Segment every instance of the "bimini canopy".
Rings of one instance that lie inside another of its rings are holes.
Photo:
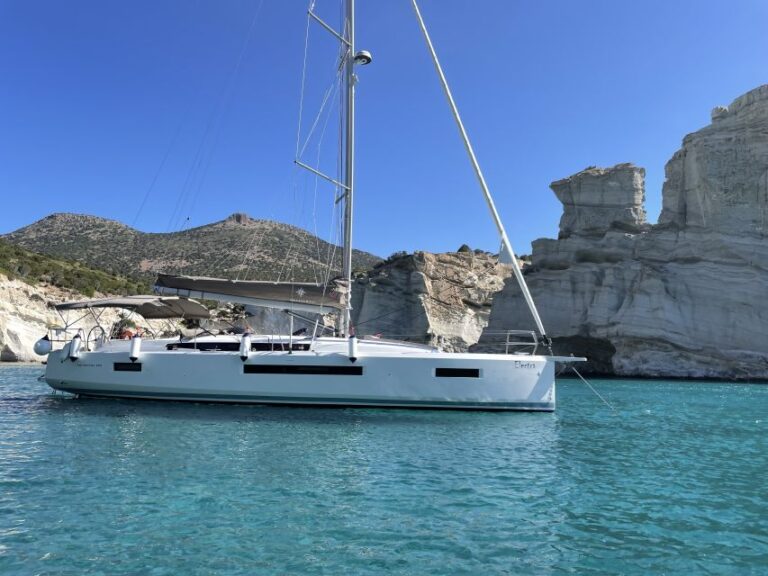
[[[237,303],[264,307],[323,314],[341,309],[344,295],[346,291],[344,281],[336,280],[327,286],[310,283],[285,283],[257,281],[243,281],[212,278],[160,274],[157,279],[154,288],[157,293]]]
[[[60,311],[97,308],[118,308],[130,310],[141,315],[146,319],[165,319],[172,318],[203,319],[211,317],[208,310],[199,302],[185,298],[173,297],[160,297],[153,295],[137,295],[120,297],[96,299],[82,301],[66,302],[55,306],[56,310]]]

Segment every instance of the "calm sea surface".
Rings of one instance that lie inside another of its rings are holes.
[[[595,385],[618,409],[613,414],[582,384],[571,379],[560,382],[558,412],[547,414],[282,408],[76,399],[53,395],[37,380],[41,367],[0,367],[0,575],[149,574],[153,575],[242,574],[768,574],[768,386],[678,382],[596,381]]]

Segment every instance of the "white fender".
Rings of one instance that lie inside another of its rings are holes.
[[[350,336],[348,341],[349,345],[349,349],[348,354],[350,361],[354,363],[358,357],[358,344],[357,337],[354,335]]]
[[[36,354],[42,356],[46,355],[50,353],[52,349],[52,344],[47,334],[43,337],[35,342],[33,349]]]
[[[244,333],[241,338],[239,353],[241,359],[244,363],[248,358],[251,351],[251,339],[249,333]]]
[[[130,359],[133,363],[139,358],[141,351],[141,346],[142,340],[140,336],[134,336],[131,341],[130,350]]]
[[[82,341],[79,333],[71,339],[69,346],[69,352],[68,356],[71,361],[77,360],[80,356],[82,345]]]

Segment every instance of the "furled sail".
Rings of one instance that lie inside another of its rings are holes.
[[[160,297],[153,295],[127,296],[66,302],[56,305],[55,309],[60,311],[89,309],[96,308],[119,308],[133,311],[148,319],[163,319],[174,318],[203,319],[211,317],[208,311],[201,303],[186,298],[172,297]]]
[[[154,286],[155,291],[160,294],[167,294],[211,300],[231,302],[271,308],[286,309],[323,314],[341,309],[344,296],[347,291],[345,282],[341,280],[334,280],[327,286],[321,284],[232,280],[213,278],[159,274]]]

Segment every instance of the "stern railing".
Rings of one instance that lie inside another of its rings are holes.
[[[489,344],[503,346],[505,354],[516,354],[535,355],[538,349],[539,341],[535,331],[527,330],[502,330],[498,331],[486,331],[484,334]]]

